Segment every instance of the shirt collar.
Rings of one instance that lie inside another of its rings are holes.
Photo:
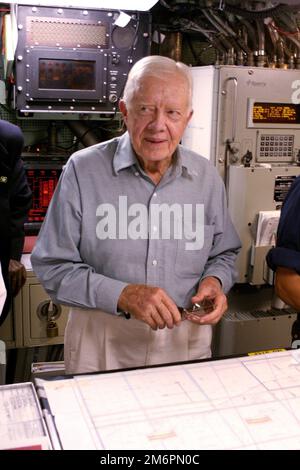
[[[125,132],[119,139],[117,147],[114,156],[113,163],[113,167],[116,174],[117,175],[119,171],[130,167],[134,165],[140,168],[139,162],[132,147],[129,134],[128,132]],[[194,176],[198,174],[195,171],[194,166],[191,160],[182,155],[182,147],[179,145],[176,152],[176,161],[174,170],[176,175],[189,176]]]
[[[176,164],[179,172],[181,171],[182,176],[192,177],[198,175],[198,173],[195,168],[195,165],[192,158],[190,156],[186,155],[186,152],[183,152],[183,148],[180,144],[177,148],[177,154],[176,152],[177,158]]]
[[[119,139],[117,147],[114,156],[113,163],[113,167],[116,174],[121,170],[132,166],[138,163],[136,156],[132,147],[129,134],[126,131]]]

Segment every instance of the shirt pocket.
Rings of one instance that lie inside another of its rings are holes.
[[[214,226],[205,224],[203,232],[203,240],[201,237],[185,238],[178,240],[176,253],[175,268],[176,274],[180,277],[195,277],[200,278],[202,274],[212,248],[214,232]]]

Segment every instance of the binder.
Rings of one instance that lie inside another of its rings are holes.
[[[40,450],[52,448],[50,439],[44,416],[35,388],[31,382],[9,385],[4,385],[0,387],[0,449],[23,450]]]

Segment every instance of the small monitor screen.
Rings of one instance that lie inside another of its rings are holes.
[[[252,117],[253,123],[270,124],[300,124],[300,105],[288,103],[279,103],[259,102],[255,102],[253,106]]]
[[[39,89],[84,90],[95,90],[95,71],[96,61],[49,59],[43,58],[39,60]]]

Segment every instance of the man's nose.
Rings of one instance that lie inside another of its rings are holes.
[[[150,128],[153,130],[160,131],[165,129],[166,125],[166,117],[164,112],[159,110],[157,110],[154,115],[153,118],[149,124]]]

